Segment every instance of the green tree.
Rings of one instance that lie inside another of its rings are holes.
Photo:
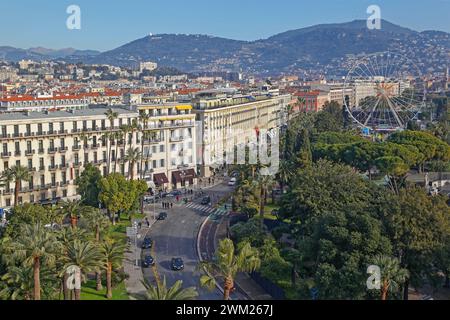
[[[131,148],[127,150],[127,153],[125,158],[128,163],[129,161],[129,176],[130,180],[134,180],[134,172],[135,166],[141,158],[141,154],[139,150],[139,148]]]
[[[111,159],[111,142],[113,141],[114,123],[115,119],[119,118],[118,117],[118,113],[113,111],[111,108],[105,113],[105,114],[107,118],[110,122],[109,142],[109,144],[108,151],[109,149],[108,156],[108,174],[110,173]],[[116,156],[117,158],[117,153]]]
[[[114,268],[120,267],[123,259],[124,254],[125,246],[113,241],[104,241],[101,246],[100,249],[103,259],[103,266],[102,266],[106,273],[106,285],[107,289],[106,294],[107,299],[112,299],[112,275]]]
[[[401,266],[409,271],[410,275],[405,282],[404,291],[404,298],[407,299],[408,295],[408,290],[410,282],[416,286],[420,286],[429,275],[431,270],[430,265],[450,234],[450,209],[442,196],[429,197],[423,189],[417,188],[408,188],[399,191],[399,195],[390,197],[386,208],[380,213],[394,248],[395,255],[400,259]]]
[[[71,267],[75,267],[79,268],[80,272],[75,273],[75,282],[81,283],[85,278],[86,273],[98,270],[100,268],[102,260],[102,256],[98,248],[93,242],[87,241],[74,240],[74,241],[68,244],[66,255],[64,258],[65,261],[64,270],[67,270]],[[80,300],[81,289],[75,287],[74,292],[75,300]]]
[[[75,183],[78,187],[78,193],[81,195],[83,204],[89,206],[94,207],[98,207],[99,202],[98,198],[100,191],[98,184],[102,177],[100,170],[96,167],[90,163],[85,166],[85,170],[81,174],[76,180]]]
[[[52,267],[55,263],[60,247],[53,233],[48,231],[44,226],[39,223],[32,225],[25,225],[21,226],[21,231],[19,236],[11,241],[6,243],[6,252],[12,255],[12,259],[21,261],[23,266],[29,266],[33,268],[33,296],[34,300],[41,300],[41,277],[40,279],[42,264],[48,267]]]
[[[14,204],[16,207],[19,203],[18,198],[19,200],[19,194],[22,181],[29,181],[30,177],[30,174],[27,167],[22,166],[18,165],[13,167],[6,170],[5,177],[7,177],[7,181],[11,179],[13,180],[15,184],[14,195]]]
[[[197,298],[198,294],[195,287],[183,288],[183,281],[179,280],[175,282],[173,286],[169,288],[167,286],[166,279],[164,276],[162,284],[156,286],[152,286],[143,281],[142,282],[147,290],[146,295],[147,300],[177,300],[182,301],[189,300],[193,300]]]
[[[224,291],[224,300],[229,300],[230,294],[234,287],[234,281],[235,277],[238,272],[252,272],[256,270],[260,267],[261,263],[257,250],[248,243],[244,243],[238,248],[237,253],[233,242],[229,239],[225,239],[220,241],[218,249],[216,253],[214,262],[205,262],[200,265],[207,270],[208,274],[201,277],[200,282],[201,286],[213,290],[216,285],[216,281],[212,274],[216,274],[224,279],[224,283],[223,287]]]
[[[401,287],[407,279],[409,275],[408,271],[400,267],[400,261],[396,258],[391,257],[389,256],[380,255],[376,256],[373,264],[380,267],[381,273],[381,277],[380,281],[381,287],[381,300],[387,300],[389,291],[390,292],[396,293]]]

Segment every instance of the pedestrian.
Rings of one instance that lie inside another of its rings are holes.
[[[173,209],[173,203],[171,203],[171,209]]]
[[[147,217],[146,216],[145,221],[146,223],[148,228],[150,228],[150,223]]]

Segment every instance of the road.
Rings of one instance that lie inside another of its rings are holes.
[[[202,272],[198,270],[197,240],[197,236],[199,229],[203,222],[209,215],[208,213],[194,208],[188,208],[183,205],[174,205],[173,209],[167,210],[162,209],[161,204],[157,204],[157,213],[162,212],[168,212],[168,218],[164,221],[158,221],[152,228],[149,234],[154,241],[154,247],[153,251],[157,266],[158,271],[161,278],[165,276],[169,287],[179,280],[183,280],[183,287],[189,287],[193,286],[199,288],[199,300],[218,300],[222,299],[222,295],[218,289],[211,292],[205,289],[199,287],[199,280]],[[209,195],[214,203],[231,192],[231,188],[224,183],[203,191]],[[180,257],[184,260],[185,270],[178,272],[172,271],[170,267],[171,259],[175,257]],[[154,277],[152,269],[143,269],[145,279],[149,280],[154,284]],[[195,205],[200,208],[199,204],[201,197],[194,201]],[[151,254],[151,250],[144,250],[143,255]],[[149,209],[154,207],[150,204]]]

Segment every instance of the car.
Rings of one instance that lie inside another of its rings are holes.
[[[145,196],[144,198],[144,202],[149,203],[154,203],[154,202],[159,200],[159,197],[158,196],[154,197],[156,196]]]
[[[201,202],[201,205],[209,205],[211,203],[211,199],[208,195],[208,197],[204,197]]]
[[[148,268],[155,265],[155,261],[153,257],[149,255],[148,255],[143,259],[142,264],[144,268]]]
[[[179,190],[173,190],[170,194],[173,196],[181,196],[182,194],[183,193]]]
[[[238,178],[234,177],[230,179],[230,182],[232,182],[236,183],[237,181],[237,179]]]
[[[168,215],[166,212],[163,212],[159,213],[159,214],[157,219],[162,221],[163,220],[167,220],[165,219],[169,216]]]
[[[150,238],[144,238],[142,245],[142,249],[151,249],[153,245],[153,240]]]
[[[180,271],[184,269],[184,263],[182,259],[180,258],[173,258],[171,262],[171,266],[172,270],[176,271]]]
[[[236,182],[230,181],[228,182],[228,186],[235,186],[236,184]]]

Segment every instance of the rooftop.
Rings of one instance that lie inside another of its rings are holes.
[[[41,112],[17,113],[0,113],[0,121],[16,121],[37,120],[41,119],[70,118],[75,118],[95,116],[99,116],[104,115],[110,108],[116,112],[120,115],[137,115],[137,110],[130,110],[130,108],[125,106],[117,106],[111,107],[101,106],[89,107],[91,108],[80,109],[72,111],[66,110],[57,111]]]

